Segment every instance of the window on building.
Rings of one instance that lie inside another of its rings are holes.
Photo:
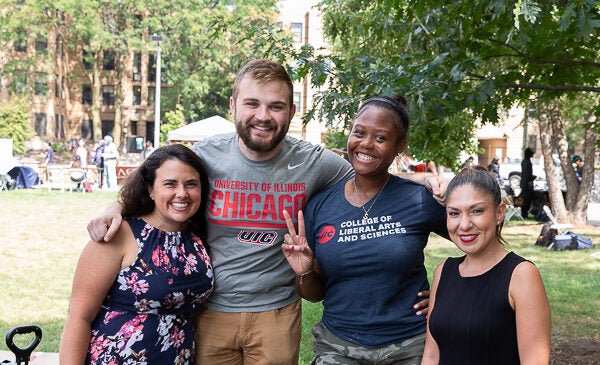
[[[44,96],[48,94],[47,74],[43,73],[35,73],[35,80],[34,91],[35,95],[40,95]]]
[[[102,120],[101,122],[102,136],[104,136],[109,135],[114,136],[113,129],[114,131],[114,124],[115,124],[114,120]]]
[[[155,87],[148,87],[148,101],[147,105],[150,106],[154,106],[155,102],[155,95],[156,91]]]
[[[109,86],[105,85],[106,86],[102,86],[102,95],[103,105],[114,105],[114,97],[115,99],[114,90],[114,86],[108,85]]]
[[[43,53],[43,54],[47,53],[47,39],[38,38],[35,42],[35,49],[37,53]]]
[[[133,24],[132,24],[134,29],[140,29],[142,25],[144,17],[140,14],[136,14],[134,15],[133,16]]]
[[[47,117],[46,113],[34,113],[34,127],[37,135],[41,137],[46,137],[47,135],[46,131],[47,127]]]
[[[90,85],[83,85],[82,88],[82,104],[85,105],[91,105],[92,103],[92,89]]]
[[[82,56],[82,62],[86,70],[90,70],[92,69],[92,65],[93,57],[90,53],[84,50]]]
[[[291,29],[292,39],[296,42],[300,43],[303,42],[302,35],[302,27],[303,27],[302,23],[291,23]]]
[[[115,60],[116,54],[112,51],[104,51],[103,56],[103,69],[108,71],[113,70],[115,70]]]
[[[54,122],[55,122],[54,134],[55,138],[59,138],[60,119],[58,114],[55,114]]]
[[[83,119],[81,122],[81,134],[82,138],[88,139],[92,139],[93,137],[93,127],[92,120],[88,119]]]
[[[65,116],[63,115],[55,114],[55,127],[54,132],[55,138],[59,139],[60,138],[65,139]]]
[[[18,70],[13,73],[13,78],[12,82],[10,86],[13,91],[14,92],[19,95],[25,95],[27,91],[27,73],[23,71]]]
[[[132,78],[134,82],[141,82],[142,77],[141,70],[141,53],[134,53],[133,62],[133,78]]]
[[[130,121],[130,128],[129,126],[130,134],[133,135],[137,135],[138,131],[138,128],[137,121]]]
[[[55,56],[56,58],[60,58],[61,53],[61,49],[62,43],[61,39],[59,35],[58,34],[55,38]]]
[[[154,53],[149,53],[148,58],[149,56],[148,65],[148,69],[147,74],[148,82],[155,82],[156,78],[156,54]]]
[[[133,86],[133,98],[132,105],[141,105],[141,86]]]
[[[154,127],[155,123],[153,122],[146,122],[146,135],[145,137],[147,141],[154,141]]]
[[[55,83],[54,81],[55,89],[55,97],[62,99],[66,98],[65,97],[64,86],[65,82],[65,78],[60,76],[56,74],[55,77]]]
[[[65,139],[65,116],[63,115],[55,114],[55,123],[54,134],[55,138],[59,139],[60,138]]]
[[[21,30],[17,32],[17,37],[14,41],[13,47],[16,52],[26,52],[27,50],[27,34],[25,31]]]
[[[294,92],[293,95],[293,102],[296,106],[296,111],[301,114],[302,114],[301,96],[301,92]]]
[[[65,129],[65,117],[66,116],[62,115],[60,117],[60,135],[62,139],[64,139],[66,138]]]
[[[536,117],[537,110],[536,109],[534,102],[530,101],[528,104],[527,113],[527,117],[530,121],[535,119]]]

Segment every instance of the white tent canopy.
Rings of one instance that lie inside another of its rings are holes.
[[[180,128],[168,132],[168,138],[170,142],[195,142],[214,135],[232,132],[235,132],[235,124],[220,116],[213,116],[208,118],[188,124]]]

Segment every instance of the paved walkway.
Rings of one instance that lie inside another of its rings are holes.
[[[587,219],[587,224],[593,225],[599,227],[600,227],[600,203],[595,203],[591,202],[588,204]]]

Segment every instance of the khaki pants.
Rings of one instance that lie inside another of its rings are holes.
[[[196,345],[196,365],[298,365],[301,330],[301,300],[279,309],[261,312],[246,312],[236,313],[222,312],[206,309],[199,313],[196,319],[195,339]]]

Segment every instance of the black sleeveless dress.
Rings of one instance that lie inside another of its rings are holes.
[[[436,341],[440,352],[440,364],[481,365],[490,364],[507,365],[520,363],[517,342],[515,311],[510,306],[508,295],[509,285],[514,268],[525,259],[510,251],[497,265],[482,275],[471,277],[460,277],[458,267],[465,257],[447,259],[443,267],[436,294],[435,305],[430,317],[429,327],[432,335]]]

